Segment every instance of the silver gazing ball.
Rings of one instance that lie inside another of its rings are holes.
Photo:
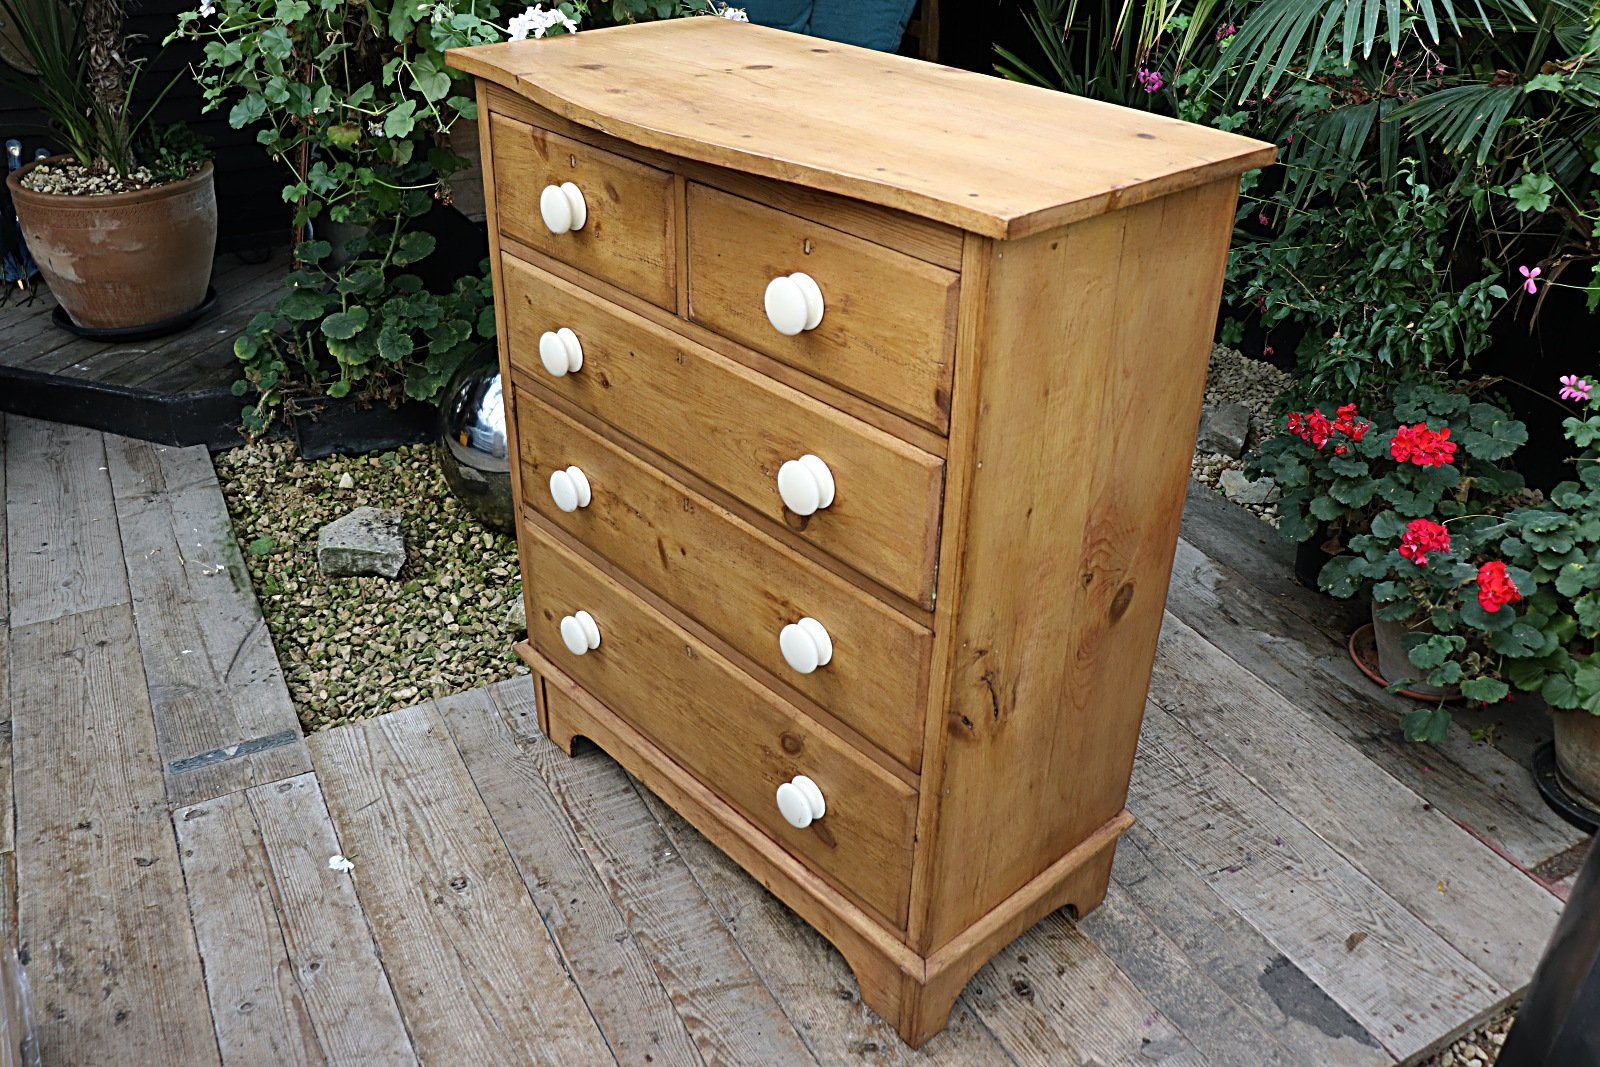
[[[448,486],[460,502],[485,526],[507,533],[514,532],[514,509],[509,468],[504,397],[496,350],[490,346],[461,365],[442,396],[438,415],[439,460]]]

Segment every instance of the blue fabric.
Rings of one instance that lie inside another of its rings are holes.
[[[812,35],[840,42],[891,52],[898,49],[916,0],[813,0],[809,31]]]
[[[898,49],[916,0],[731,0],[732,6],[743,7],[753,23],[812,35],[830,40],[891,52]]]
[[[814,0],[733,0],[731,6],[744,8],[751,22],[765,26],[803,33],[809,32]]]

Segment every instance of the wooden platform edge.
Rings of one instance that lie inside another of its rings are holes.
[[[1107,889],[1116,840],[1135,820],[1125,809],[930,957],[919,956],[892,931],[849,902],[637,731],[523,641],[515,646],[517,654],[534,670],[541,728],[569,756],[578,737],[590,740],[646,785],[840,951],[856,977],[863,1001],[898,1031],[907,1044],[916,1049],[941,1030],[965,984],[1000,950],[1049,913],[1070,906],[1083,915],[1099,904]]]

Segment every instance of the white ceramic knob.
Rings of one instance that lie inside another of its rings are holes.
[[[798,272],[772,279],[765,291],[764,305],[769,322],[781,334],[790,337],[816,328],[822,320],[825,308],[823,297],[820,288],[814,279],[804,273]]]
[[[560,623],[560,633],[567,650],[578,657],[600,646],[600,632],[594,618],[586,611],[580,610],[574,614],[563,617]]]
[[[583,363],[583,353],[581,344],[577,336],[570,328],[563,327],[555,331],[545,331],[539,339],[539,352],[541,363],[550,375],[558,377],[581,370]]]
[[[557,235],[580,230],[584,227],[587,217],[586,202],[580,188],[574,183],[569,181],[556,185],[547,185],[542,192],[540,199],[540,211],[543,221],[550,233]]]
[[[777,477],[778,490],[784,505],[796,515],[808,516],[820,509],[829,507],[835,498],[836,486],[831,470],[822,459],[812,454],[806,454],[795,460],[787,461],[781,465]]]
[[[796,622],[783,627],[779,636],[780,649],[787,664],[798,673],[809,674],[830,662],[833,648],[830,636],[821,623],[811,617],[803,617]]]
[[[563,512],[570,513],[589,504],[592,498],[591,486],[584,472],[576,466],[570,466],[563,470],[557,470],[552,473],[549,484],[550,494],[557,507]]]
[[[779,786],[776,793],[776,800],[780,812],[788,823],[798,829],[805,829],[814,821],[823,817],[827,811],[822,791],[811,778],[801,775]]]

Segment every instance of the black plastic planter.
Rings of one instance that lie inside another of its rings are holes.
[[[431,441],[436,415],[434,405],[408,399],[397,407],[356,397],[339,398],[315,397],[296,400],[287,415],[290,432],[302,459],[315,460],[338,454],[361,454]]]

